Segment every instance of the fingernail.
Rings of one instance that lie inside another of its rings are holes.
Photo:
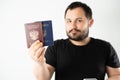
[[[38,39],[36,42],[40,42]]]

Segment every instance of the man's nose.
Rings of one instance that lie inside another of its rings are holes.
[[[71,25],[73,28],[77,28],[76,23],[74,22],[72,22]]]

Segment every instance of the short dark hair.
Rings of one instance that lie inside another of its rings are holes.
[[[92,11],[90,7],[84,3],[80,2],[76,1],[78,2],[73,2],[66,8],[64,17],[65,17],[68,10],[68,9],[72,9],[71,10],[79,7],[83,9],[85,12],[85,16],[89,19],[93,18],[92,17]]]

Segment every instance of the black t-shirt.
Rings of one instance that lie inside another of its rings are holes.
[[[98,80],[104,80],[105,74],[106,69],[105,71],[106,66],[110,66],[116,68],[120,67],[120,65],[118,57],[115,51],[111,45],[111,44],[105,41],[97,39],[91,38],[90,42],[86,45],[82,46],[77,46],[72,44],[69,40],[70,39],[65,39],[57,40],[54,42],[54,46],[50,46],[48,47],[45,55],[47,64],[48,64],[52,65],[55,69],[55,80],[83,80],[85,78],[96,78]]]

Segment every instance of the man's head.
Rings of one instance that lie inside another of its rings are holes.
[[[74,2],[70,4],[65,11],[65,16],[64,14],[66,25],[66,31],[69,38],[76,41],[80,41],[86,38],[87,36],[88,38],[89,31],[89,27],[92,25],[93,21],[92,16],[92,12],[90,8],[90,7],[83,3],[79,2]]]
[[[72,3],[66,8],[64,17],[66,17],[66,14],[69,9],[71,10],[77,8],[82,8],[84,10],[85,14],[85,15],[88,19],[92,19],[92,11],[90,7],[84,3],[80,2],[74,2]]]

